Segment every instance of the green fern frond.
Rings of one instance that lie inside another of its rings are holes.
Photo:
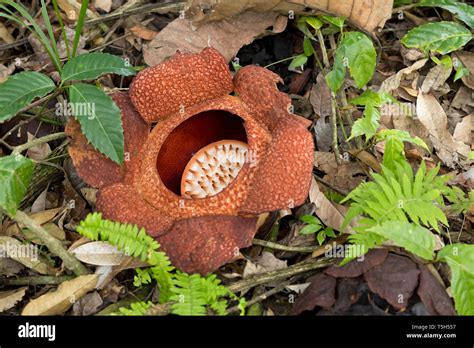
[[[102,214],[97,212],[88,215],[80,224],[77,228],[77,232],[86,237],[92,240],[99,240],[106,241],[117,246],[119,250],[123,250],[128,255],[139,258],[143,261],[147,261],[150,251],[154,251],[158,249],[159,245],[153,238],[146,234],[145,229],[138,229],[137,225],[124,224],[108,220],[102,219]]]
[[[127,308],[123,307],[119,308],[119,314],[127,316],[141,316],[145,315],[148,310],[152,305],[152,301],[144,302],[139,301],[131,304],[130,308]]]

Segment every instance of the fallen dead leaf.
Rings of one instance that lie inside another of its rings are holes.
[[[474,123],[474,117],[473,115],[469,115],[465,117],[464,117],[461,122],[457,124],[455,129],[454,131],[453,138],[455,141],[464,143],[468,145],[472,143],[472,135],[471,135],[474,129],[473,127]]]
[[[424,66],[428,60],[427,58],[419,60],[412,65],[406,68],[400,70],[394,75],[389,77],[384,81],[380,87],[379,92],[390,92],[399,88],[401,84],[401,82],[411,74],[415,72]]]
[[[415,263],[406,257],[390,253],[382,263],[365,272],[364,277],[370,289],[383,298],[395,308],[400,309],[406,307],[418,284],[418,277],[420,273]]]
[[[72,280],[66,281],[60,284],[56,290],[43,295],[29,302],[22,311],[21,315],[25,316],[30,315],[59,315],[65,312],[77,301],[88,292],[95,288],[98,277],[95,275],[86,275],[80,276]]]
[[[438,92],[445,84],[452,72],[452,66],[443,64],[439,64],[431,68],[423,81],[422,86],[421,84],[420,91],[423,93],[428,93],[431,91]],[[413,96],[417,96],[417,92],[416,94],[412,94]],[[445,92],[446,88],[445,89],[441,92]],[[449,93],[449,86],[448,91]]]
[[[470,52],[460,51],[462,52],[458,52],[454,53],[455,57],[461,61],[464,66],[468,69],[469,69],[470,73],[469,75],[462,77],[462,80],[465,85],[474,90],[474,53]]]
[[[41,274],[49,274],[49,268],[43,259],[39,254],[37,247],[31,244],[24,244],[12,237],[6,236],[0,236],[0,254],[4,257],[9,257],[14,260],[19,262],[25,266],[32,269],[37,272]]]
[[[293,306],[292,311],[292,315],[297,315],[303,312],[303,311],[312,310],[317,306],[321,307],[328,310],[336,301],[335,295],[337,282],[335,278],[322,273],[319,273],[307,279],[307,281],[311,283],[306,289],[301,296],[298,297]]]
[[[439,158],[449,167],[453,167],[455,163],[459,162],[458,154],[467,157],[470,150],[469,146],[459,141],[455,140],[448,130],[447,117],[445,112],[437,100],[433,95],[429,94],[420,93],[417,99],[417,104],[416,108],[417,112],[417,116],[422,124],[424,125],[429,132],[431,141]]]
[[[0,292],[0,312],[3,312],[15,306],[17,302],[19,302],[24,296],[28,287],[27,288],[26,286],[21,288],[9,291],[6,291]]]
[[[456,315],[456,313],[451,300],[448,295],[444,287],[425,266],[418,265],[421,271],[420,276],[418,291],[416,292],[431,315]]]
[[[94,2],[94,6],[98,9],[100,9],[107,13],[108,13],[111,11],[112,5],[112,0],[95,0]]]
[[[32,147],[27,150],[27,156],[34,160],[39,161],[44,160],[52,151],[48,143],[43,143],[43,144],[35,146]],[[36,137],[28,132],[27,134],[28,140],[28,142],[33,140],[37,138]]]
[[[73,314],[80,316],[86,316],[94,314],[98,311],[99,307],[103,304],[103,299],[97,291],[89,293],[84,296],[74,303],[73,308]]]
[[[60,228],[60,227],[53,223],[48,223],[42,226],[51,236],[61,241],[65,241],[66,237],[64,230]],[[38,239],[34,233],[27,229],[23,229],[22,232],[26,239],[33,243],[40,245],[43,245],[43,242],[39,239]]]
[[[14,42],[16,41],[9,31],[2,22],[1,24],[0,22],[0,40],[3,40],[6,44],[10,44]]]
[[[17,274],[23,270],[24,270],[24,266],[20,263],[10,258],[6,257],[0,257],[0,275],[9,277]]]
[[[393,1],[375,0],[377,1],[353,0],[348,1],[330,0],[254,0],[239,1],[227,0],[188,0],[186,7],[187,9],[186,13],[187,17],[192,19],[194,25],[200,26],[212,21],[216,21],[232,17],[249,10],[267,13],[271,11],[278,11],[287,15],[291,11],[295,14],[308,14],[307,9],[313,9],[325,14],[330,14],[347,18],[353,24],[370,32],[376,29],[384,26],[385,21],[391,17]]]
[[[288,267],[287,262],[279,259],[275,257],[271,252],[263,251],[261,255],[257,257],[255,262],[248,261],[244,269],[243,274],[244,279],[249,276],[262,273],[286,268]]]
[[[209,46],[216,49],[229,61],[233,58],[241,47],[252,42],[256,38],[269,33],[275,34],[283,31],[286,27],[287,18],[283,17],[285,25],[280,24],[278,28],[275,27],[277,23],[283,21],[277,13],[266,13],[246,12],[233,18],[225,19],[221,21],[208,23],[195,30],[192,29],[190,20],[177,18],[166,26],[148,45],[144,46],[143,52],[145,62],[150,66],[155,66],[178,51],[196,53]],[[272,31],[266,31],[270,27],[274,27]]]
[[[340,231],[344,218],[344,216],[339,211],[326,197],[321,191],[315,179],[313,177],[309,193],[309,198],[310,202],[315,204],[316,208],[316,214],[326,226],[328,226],[338,231]],[[345,231],[340,232],[352,233],[352,229],[349,225]]]
[[[331,93],[323,75],[324,74],[319,73],[316,79],[316,82],[313,86],[311,90],[309,99],[314,111],[319,117],[323,117],[330,116],[332,112]]]
[[[122,251],[119,251],[117,247],[105,242],[100,241],[90,242],[91,243],[84,244],[74,249],[72,252],[76,257],[79,260],[85,263],[100,266],[112,266],[119,265],[122,261],[125,255]]]
[[[324,272],[326,274],[337,278],[342,277],[349,278],[353,278],[358,277],[366,272],[372,268],[384,262],[388,255],[388,249],[373,249],[364,255],[363,259],[355,259],[349,262],[345,265],[340,267],[336,265],[332,265],[325,269]]]
[[[11,74],[15,71],[15,64],[13,63],[9,65],[8,66],[7,68],[4,64],[0,64],[0,84],[6,81]]]
[[[159,33],[156,31],[151,30],[140,24],[136,24],[130,28],[130,31],[136,36],[142,39],[150,41],[151,40]]]

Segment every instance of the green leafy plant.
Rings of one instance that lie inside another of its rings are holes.
[[[415,5],[421,7],[438,7],[448,11],[456,15],[456,17],[472,28],[474,27],[474,7],[471,6],[463,2],[455,0],[422,0]]]
[[[386,143],[382,170],[380,174],[372,174],[372,181],[361,184],[346,197],[343,202],[351,201],[350,207],[344,221],[342,230],[355,218],[359,218],[353,229],[356,233],[349,236],[349,246],[346,256],[341,264],[344,264],[353,259],[380,245],[385,241],[389,241],[426,260],[446,261],[450,265],[452,272],[452,288],[458,314],[474,314],[473,296],[474,282],[474,246],[461,244],[448,245],[441,250],[435,259],[435,237],[431,230],[440,233],[440,224],[448,226],[446,211],[458,213],[467,211],[474,202],[472,193],[466,198],[464,192],[458,188],[447,186],[449,176],[439,174],[439,165],[427,172],[425,161],[421,163],[415,174],[403,153],[403,142],[410,142],[425,147],[421,139],[411,138],[408,133],[398,130],[385,130],[378,133],[375,138]],[[452,203],[446,207],[445,201]]]
[[[77,232],[93,240],[105,241],[117,246],[119,250],[123,250],[128,255],[139,258],[151,266],[144,269],[137,269],[134,281],[134,286],[140,286],[156,281],[160,291],[159,303],[171,303],[171,313],[181,315],[204,315],[210,310],[219,315],[225,315],[229,304],[225,297],[238,301],[243,314],[245,301],[239,298],[225,287],[220,284],[220,280],[213,274],[203,277],[197,274],[190,275],[175,270],[166,254],[159,250],[159,244],[142,229],[128,224],[124,224],[103,219],[101,213],[94,213],[88,215],[77,228]],[[129,309],[120,310],[122,314],[131,315],[143,315],[149,308],[151,303],[138,302]]]
[[[451,287],[453,296],[455,300],[455,304],[458,314],[463,315],[474,315],[474,245],[460,244],[453,244],[445,246],[438,254],[437,260],[447,262],[451,270]]]
[[[345,77],[347,67],[349,70],[349,74],[354,80],[358,88],[365,86],[372,77],[375,71],[376,61],[376,52],[372,42],[365,34],[358,32],[348,32],[343,34],[342,40],[339,43],[335,53],[333,68],[326,76],[326,81],[332,92],[336,93],[341,87]]]
[[[329,227],[324,227],[322,223],[316,216],[310,215],[305,215],[299,219],[307,224],[298,232],[303,235],[307,235],[317,233],[316,238],[320,246],[325,241],[327,237],[331,237],[335,238],[336,235],[333,229]]]
[[[94,80],[104,74],[113,73],[125,76],[134,75],[135,71],[128,62],[119,57],[104,53],[87,53],[76,56],[78,44],[85,18],[88,1],[82,1],[71,52],[63,23],[58,15],[63,36],[65,40],[68,58],[65,64],[62,64],[52,26],[47,11],[45,1],[41,0],[41,13],[47,33],[46,35],[40,26],[21,3],[16,3],[10,0],[0,0],[0,16],[13,21],[30,30],[39,40],[45,49],[61,78],[58,86],[48,76],[35,72],[23,72],[12,76],[5,82],[0,85],[0,122],[4,122],[15,116],[24,107],[30,103],[33,99],[46,96],[54,91],[58,93],[65,92],[69,100],[73,115],[79,122],[86,137],[95,148],[109,158],[121,165],[124,159],[123,131],[120,110],[109,96],[101,89],[93,85],[82,83],[76,81]],[[52,0],[55,10],[58,14],[57,0]]]
[[[467,44],[473,37],[470,30],[459,24],[452,22],[443,21],[441,22],[429,23],[413,28],[402,38],[401,43],[409,48],[416,48],[427,54],[431,52],[445,54],[455,51]]]
[[[379,126],[380,116],[380,108],[384,104],[391,102],[398,103],[389,93],[383,92],[375,92],[371,90],[366,90],[358,97],[350,101],[351,104],[364,107],[363,117],[354,122],[351,131],[351,135],[348,140],[361,136],[365,136],[366,141],[370,140],[376,133]]]

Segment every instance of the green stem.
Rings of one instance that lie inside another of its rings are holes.
[[[268,68],[269,67],[286,61],[291,60],[300,55],[295,55],[297,56],[294,56],[286,58],[283,59],[269,64],[265,66],[264,67],[264,68]]]

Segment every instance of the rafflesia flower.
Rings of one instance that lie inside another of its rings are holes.
[[[303,204],[309,190],[313,163],[313,139],[308,129],[308,121],[291,113],[290,97],[276,89],[276,83],[281,81],[280,77],[267,69],[255,66],[247,66],[240,69],[233,78],[224,59],[215,49],[207,48],[198,54],[178,53],[163,63],[143,71],[135,78],[128,93],[114,93],[113,98],[121,110],[124,133],[125,163],[120,166],[107,159],[90,145],[82,134],[78,122],[71,119],[65,129],[72,139],[69,151],[79,175],[91,186],[98,188],[97,208],[106,218],[143,227],[159,242],[176,267],[189,273],[208,273],[239,256],[239,249],[250,245],[256,230],[258,214]]]

